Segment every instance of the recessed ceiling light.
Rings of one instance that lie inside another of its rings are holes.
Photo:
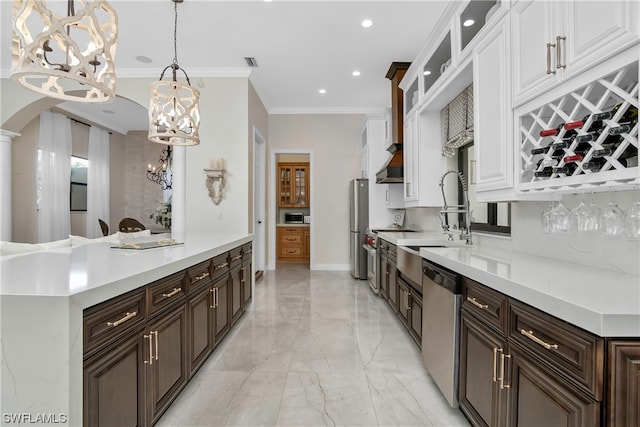
[[[358,77],[356,76],[360,76],[361,72],[360,74],[360,71],[356,70],[352,72],[352,75]]]
[[[136,60],[142,63],[146,63],[146,64],[154,62],[152,60],[152,59],[146,56],[145,56],[140,55],[135,57]]]
[[[475,21],[472,19],[468,19],[464,21],[463,24],[464,27],[469,27],[475,24]]]
[[[429,70],[424,70],[423,74],[426,76],[431,75],[431,71]]]
[[[370,19],[366,19],[361,22],[362,27],[367,28],[371,27],[373,23]]]
[[[324,89],[319,89],[318,92],[320,94],[326,94],[326,90]]]

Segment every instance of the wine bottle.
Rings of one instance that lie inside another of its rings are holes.
[[[578,143],[593,141],[596,141],[600,135],[600,131],[599,130],[597,131],[593,131],[586,134],[576,136],[575,139]]]
[[[616,150],[619,144],[611,144],[609,145],[603,145],[602,149],[595,150],[593,153],[593,158],[598,158],[607,156],[611,156]],[[625,149],[618,157],[618,159],[624,159],[636,156],[638,155],[638,150],[633,145],[629,144]]]
[[[583,155],[581,154],[573,154],[575,155],[566,156],[563,158],[563,162],[566,164],[574,163],[582,160],[583,159]]]
[[[571,137],[569,138],[564,138],[560,141],[552,143],[551,145],[554,149],[558,149],[569,148],[575,137]]]
[[[620,135],[624,133],[629,133],[637,123],[637,120],[633,120],[635,121],[630,121],[625,123],[621,123],[617,126],[609,129],[609,135]]]
[[[535,148],[530,150],[531,155],[545,154],[544,153],[548,151],[548,147],[542,147],[538,148]]]
[[[602,158],[593,158],[592,160],[588,162],[584,162],[582,165],[582,169],[586,171],[587,170],[594,172],[598,172],[606,163],[606,159]]]
[[[592,115],[585,115],[581,120],[570,122],[565,123],[564,128],[566,130],[570,130],[580,128],[582,128],[588,119]],[[594,119],[591,124],[590,129],[599,129],[603,127],[602,119],[598,120]]]
[[[549,156],[553,159],[557,159],[558,160],[562,158],[565,154],[565,153],[563,149],[557,149]]]
[[[593,116],[594,121],[599,120],[608,120],[614,117],[617,112],[621,107],[623,103],[619,103],[612,108],[612,110],[600,113],[594,113]],[[637,119],[638,115],[638,111],[637,107],[633,106],[629,106],[625,112],[620,119],[621,122],[625,122],[630,121]]]
[[[576,163],[570,163],[560,167],[555,167],[552,169],[553,173],[566,175],[567,176],[571,176],[577,170],[578,166]]]
[[[534,174],[535,177],[551,177],[553,174],[553,168],[551,167],[545,167],[543,170],[539,171],[535,171]]]

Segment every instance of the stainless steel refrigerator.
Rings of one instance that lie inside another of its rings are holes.
[[[367,280],[367,252],[363,246],[366,229],[368,228],[368,219],[369,215],[368,208],[368,179],[355,179],[350,182],[350,266],[351,274],[354,278]]]

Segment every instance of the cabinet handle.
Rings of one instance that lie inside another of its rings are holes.
[[[475,297],[471,297],[467,296],[467,301],[471,303],[477,307],[481,309],[488,309],[489,307],[489,305],[478,302]]]
[[[217,270],[225,267],[229,265],[228,262],[226,262],[216,265],[215,269]]]
[[[211,309],[215,308],[215,288],[211,288],[210,291],[211,296],[212,300],[210,307]]]
[[[158,345],[158,331],[155,331],[151,333],[154,335],[155,339],[154,338],[155,344],[155,360],[157,361],[159,356]]]
[[[194,283],[203,279],[210,276],[208,272],[205,272],[195,277],[194,278]]]
[[[247,251],[242,254],[246,255],[251,254],[252,252],[251,248],[250,250]]]
[[[217,288],[215,288],[215,307],[217,308],[219,305],[219,289]]]
[[[555,70],[551,70],[551,47],[555,47],[556,45],[551,43],[547,43],[547,67],[546,74],[556,74],[556,72]]]
[[[510,388],[510,384],[504,384],[504,376],[506,371],[508,371],[505,367],[505,359],[510,359],[512,355],[509,355],[501,354],[501,359],[500,380],[500,389],[506,389]]]
[[[238,256],[234,256],[232,259],[232,261],[240,260],[242,257],[242,255],[236,255]]]
[[[175,288],[169,293],[164,293],[161,295],[165,298],[169,298],[181,292],[181,288]]]
[[[492,381],[495,382],[496,382],[497,378],[497,355],[498,351],[502,351],[502,350],[495,347],[493,349],[493,372]]]
[[[532,330],[527,331],[521,328],[520,333],[528,338],[533,341],[540,345],[546,349],[554,349],[554,350],[558,349],[558,345],[556,344],[549,344],[539,338],[535,336]]]
[[[566,64],[562,65],[562,56],[561,41],[565,41],[566,44],[566,36],[557,36],[556,39],[556,46],[557,44],[556,53],[556,68],[558,69],[562,68],[566,68]]]
[[[146,361],[145,359],[144,363],[147,364],[152,365],[153,363],[154,358],[153,357],[153,341],[152,333],[148,334],[150,335],[143,335],[144,337],[149,339],[149,361]]]
[[[128,312],[121,318],[114,322],[107,322],[107,326],[111,327],[115,327],[123,323],[132,318],[137,316],[137,312],[133,311],[135,312]]]

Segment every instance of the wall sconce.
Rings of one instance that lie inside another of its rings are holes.
[[[224,158],[211,159],[209,170],[205,167],[204,171],[207,177],[206,182],[206,186],[209,192],[209,196],[216,205],[220,204],[223,198],[222,195],[225,185],[224,175],[226,171],[224,167]]]

